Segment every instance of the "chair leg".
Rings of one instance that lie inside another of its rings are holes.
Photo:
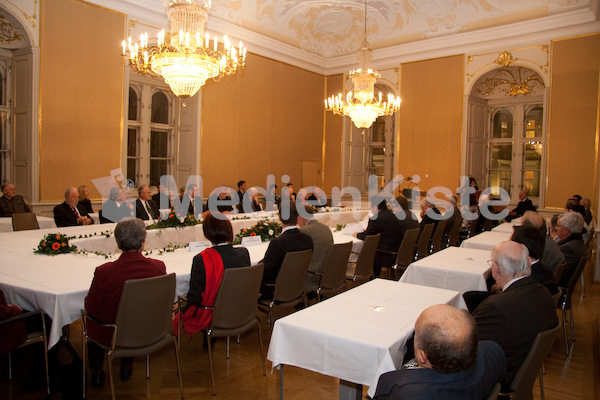
[[[44,318],[44,313],[40,314],[43,334],[43,348],[44,352],[45,370],[46,383],[47,387],[47,392],[49,396],[50,394],[50,388],[49,373],[48,352],[48,348],[45,319]]]
[[[184,394],[182,380],[182,376],[180,368],[179,352],[177,344],[177,342],[174,342],[175,357],[177,366],[177,372],[179,380],[180,390],[181,399],[183,400],[184,398]]]
[[[237,337],[236,342],[239,346],[240,342],[240,335],[238,334]]]
[[[86,330],[82,329],[82,364],[83,362],[82,371],[83,371],[82,378],[82,398],[85,399],[86,397],[86,386],[87,364],[87,343],[85,335],[85,331]]]
[[[545,400],[544,392],[543,379],[543,375],[540,369],[539,376],[540,392],[541,396],[541,400]]]
[[[566,356],[569,357],[568,337],[567,334],[567,321],[564,308],[562,309],[563,329],[564,337],[566,353]]]
[[[149,354],[147,354],[146,357],[146,379],[149,379],[150,370],[149,369]]]
[[[263,376],[266,376],[266,371],[264,355],[262,339],[262,335],[261,331],[260,320],[256,319],[258,320],[257,327],[259,336],[260,352],[260,356],[263,369]]]
[[[228,335],[226,338],[226,358],[229,359],[230,357],[230,338]]]
[[[581,298],[582,300],[585,296],[585,289],[584,278],[584,274],[582,270],[581,277],[581,281],[582,293]]]
[[[111,396],[112,400],[115,400],[114,384],[113,380],[112,361],[113,361],[111,356],[109,356],[108,359],[108,369],[109,379],[111,391]]]
[[[571,326],[572,338],[572,342],[575,342],[574,324],[573,317],[572,306],[569,310],[570,322]]]
[[[213,367],[212,356],[212,349],[211,336],[207,334],[208,349],[209,363],[211,375],[212,389],[212,393],[214,397],[216,394],[215,384]]]
[[[9,351],[8,356],[8,370],[9,380],[12,380],[12,365],[11,354]]]

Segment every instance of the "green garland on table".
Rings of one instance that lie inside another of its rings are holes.
[[[69,245],[69,239],[75,238],[65,235],[66,234],[49,233],[39,242],[38,247],[34,249],[34,253],[54,256],[59,254],[76,253],[78,252],[77,247],[73,245]]]
[[[277,237],[281,234],[282,228],[281,224],[271,220],[267,219],[262,219],[255,225],[249,228],[242,229],[236,236],[232,244],[241,244],[242,238],[252,236],[260,236],[262,241],[269,241]]]
[[[184,217],[177,214],[172,209],[171,211],[166,219],[161,219],[156,223],[147,226],[146,229],[149,230],[155,229],[174,228],[183,228],[188,226],[192,226],[203,223],[202,221],[195,218],[192,214],[188,214]]]

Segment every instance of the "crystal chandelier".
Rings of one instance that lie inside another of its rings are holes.
[[[129,60],[129,64],[140,72],[163,77],[175,95],[182,97],[191,97],[204,85],[207,79],[212,78],[218,81],[222,76],[235,73],[238,67],[245,67],[246,50],[240,41],[238,48],[234,47],[225,36],[221,46],[217,37],[211,38],[209,34],[204,35],[204,28],[212,0],[165,0],[165,6],[170,24],[170,33],[159,32],[156,44],[149,46],[147,33],[141,35],[139,43],[132,43],[131,37],[122,42],[123,50],[123,57]]]
[[[393,115],[400,107],[400,98],[390,93],[385,102],[380,91],[377,99],[374,94],[374,86],[380,74],[370,68],[372,55],[372,50],[368,48],[367,39],[367,2],[365,1],[365,12],[364,39],[362,47],[358,52],[359,69],[350,71],[349,75],[352,79],[355,92],[349,91],[344,102],[341,93],[336,96],[332,96],[325,100],[325,107],[327,111],[331,111],[335,114],[349,116],[357,128],[362,129],[368,129],[379,116]]]

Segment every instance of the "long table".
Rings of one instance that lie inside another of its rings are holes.
[[[479,249],[491,251],[495,246],[497,244],[501,242],[510,240],[512,232],[502,231],[487,231],[478,234],[467,239],[462,242],[461,247],[466,248]]]
[[[451,246],[429,256],[416,261],[410,264],[400,279],[400,282],[409,283],[458,291],[462,293],[473,290],[487,291],[486,281],[492,270],[486,261],[490,259],[490,250],[455,247]]]
[[[340,398],[361,398],[358,394],[362,389],[352,384],[369,385],[368,394],[373,396],[380,374],[400,368],[406,351],[406,342],[413,334],[415,321],[423,310],[434,304],[448,304],[461,308],[466,308],[459,292],[380,279],[375,279],[343,293],[275,321],[267,357],[275,366],[288,365],[299,367],[340,379]]]

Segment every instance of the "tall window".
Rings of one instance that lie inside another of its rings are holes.
[[[132,83],[129,89],[127,143],[127,178],[133,181],[136,187],[144,183],[154,186],[158,185],[161,175],[171,174],[173,161],[173,140],[174,128],[173,105],[173,94],[168,90],[156,87],[151,83]]]

